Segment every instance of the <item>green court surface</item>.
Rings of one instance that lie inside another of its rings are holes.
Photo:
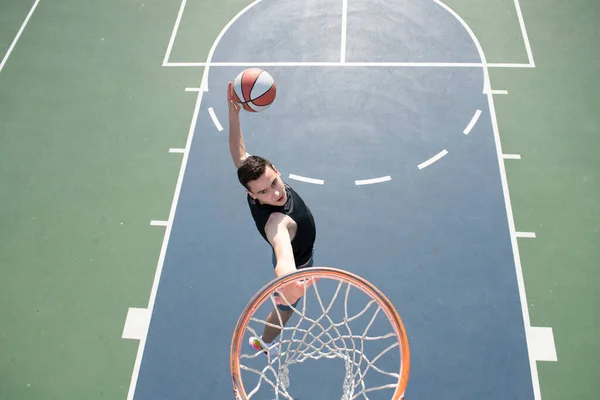
[[[0,1],[0,145],[0,305],[0,400],[64,399],[126,399],[139,342],[121,338],[128,308],[147,308],[165,228],[149,224],[151,220],[167,220],[183,156],[168,149],[185,147],[197,95],[184,89],[200,85],[202,66],[163,66],[166,54],[171,63],[199,63],[205,61],[210,47],[221,30],[249,1],[188,0],[182,14],[179,2],[67,0],[59,3],[40,0],[18,40],[14,41],[35,1]],[[522,159],[505,159],[513,215],[517,232],[535,232],[535,239],[519,238],[519,249],[532,327],[552,327],[558,361],[537,362],[543,400],[596,399],[600,390],[599,295],[600,236],[599,125],[600,57],[597,51],[599,4],[593,0],[555,1],[513,0],[447,0],[448,4],[467,22],[480,41],[490,63],[528,64],[529,60],[516,8],[521,8],[536,68],[490,68],[492,89],[508,91],[494,96],[503,153],[520,155]]]

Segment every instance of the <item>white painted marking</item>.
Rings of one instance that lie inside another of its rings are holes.
[[[122,334],[122,339],[144,340],[147,334],[150,320],[150,313],[148,309],[134,308],[129,308],[127,314],[125,325]]]
[[[170,54],[172,50],[177,32],[182,18],[183,13],[186,3],[187,0],[182,0],[173,30],[169,41],[165,56],[163,60],[163,66],[166,66],[170,57]]]
[[[491,90],[490,93],[494,95],[494,94],[501,95],[507,95],[508,93],[508,91],[506,90]]]
[[[482,67],[486,66],[489,68],[534,68],[532,64],[514,63],[491,63],[487,64],[481,63],[470,63],[458,62],[454,63],[446,62],[343,62],[345,63],[337,62],[259,62],[246,61],[244,62],[170,62],[162,66],[168,67],[263,67],[381,67],[385,68],[414,67],[430,67],[471,68]]]
[[[222,131],[223,129],[223,128],[218,119],[212,107],[210,107],[209,106],[208,111],[212,120],[218,131]]]
[[[346,49],[347,27],[347,16],[348,0],[342,0],[342,23],[341,42],[340,63],[345,63],[346,57]]]
[[[289,178],[292,179],[308,183],[323,185],[324,184],[324,180],[317,179],[300,176],[299,175],[289,174]]]
[[[160,252],[147,309],[151,318],[154,307],[168,245],[172,228],[172,224],[169,222],[167,225]],[[185,148],[190,150],[204,93],[208,88],[207,84],[209,67],[204,69],[200,87],[204,89],[198,92],[197,98],[189,130]],[[146,344],[146,336],[140,340],[135,360],[127,396],[127,400],[133,400]],[[184,152],[181,164],[168,220],[173,222],[175,215],[189,156],[189,152]],[[255,0],[238,13],[222,30],[212,46],[207,58],[208,64],[211,61],[217,45],[228,28],[244,13],[263,0]]]
[[[468,135],[477,122],[481,114],[481,110],[477,109],[471,120],[463,132],[466,135]]]
[[[526,49],[527,54],[529,63],[532,67],[535,67],[535,64],[530,43],[526,29],[525,24],[520,5],[519,0],[514,0],[514,2],[516,9],[519,22],[521,29],[524,42]]]
[[[200,87],[196,88],[197,87],[189,87],[184,89],[186,90],[184,91],[189,92],[198,92],[202,90]]]
[[[168,221],[166,221],[152,220],[150,223],[151,226],[166,226],[168,225]]]
[[[505,159],[515,159],[519,160],[521,159],[521,155],[517,154],[504,154],[501,156]]]
[[[422,169],[425,168],[434,163],[443,157],[448,154],[448,151],[445,149],[440,152],[426,161],[418,165],[418,169]]]
[[[527,331],[527,339],[530,355],[533,358],[537,361],[545,361],[554,362],[558,361],[552,327],[530,327]]]
[[[29,21],[38,4],[40,0],[36,0],[30,10],[20,28],[12,42],[5,55],[0,63],[0,72],[1,72],[8,59],[14,48],[21,35]]]
[[[536,236],[535,232],[515,232],[516,237],[519,238],[536,238]]]
[[[377,178],[362,180],[357,180],[355,181],[355,185],[364,185],[381,183],[389,181],[391,181],[392,178],[390,176],[387,176],[383,177]]]
[[[512,248],[518,286],[523,319],[524,329],[527,335],[530,325],[530,320],[526,293],[522,268],[520,257],[512,207],[506,173],[505,164],[502,160],[502,149],[496,113],[494,103],[494,96],[489,92],[487,95],[495,141],[498,163],[500,172],[504,198]],[[536,360],[531,355],[531,349],[528,342],[530,368],[534,395],[534,400],[541,400],[541,392]]]
[[[177,148],[170,148],[169,151],[169,153],[185,153],[185,149]]]

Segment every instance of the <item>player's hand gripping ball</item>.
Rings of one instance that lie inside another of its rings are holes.
[[[235,79],[233,83],[233,100],[241,105],[246,111],[253,112],[263,111],[271,105],[275,99],[276,95],[276,85],[272,76],[267,72],[259,68],[250,68],[241,72]]]

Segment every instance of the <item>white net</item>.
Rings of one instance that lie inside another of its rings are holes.
[[[323,278],[305,290],[305,295],[294,308],[282,295],[283,302],[292,309],[296,322],[290,319],[273,345],[275,349],[267,356],[264,352],[247,347],[240,353],[240,371],[247,375],[243,377],[248,400],[268,388],[272,399],[294,399],[290,387],[294,377],[290,369],[307,361],[329,359],[341,360],[345,369],[336,375],[343,376],[337,390],[341,400],[368,399],[376,392],[396,389],[400,379],[400,345],[398,336],[378,301],[353,286],[350,282]],[[258,317],[259,310],[252,315],[245,329],[247,336],[261,337],[264,325],[282,329],[282,314],[275,305],[275,297],[270,295],[271,304],[277,312],[278,323],[274,324]],[[323,369],[307,368],[315,373],[323,373]],[[380,398],[392,398],[389,393]]]

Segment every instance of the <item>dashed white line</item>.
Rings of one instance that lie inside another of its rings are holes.
[[[519,160],[521,159],[521,155],[519,154],[504,154],[502,155],[503,159],[514,159]]]
[[[463,132],[466,135],[468,135],[477,122],[481,114],[481,110],[477,109],[471,120]]]
[[[375,178],[363,180],[357,180],[355,181],[355,185],[365,185],[381,183],[389,181],[391,181],[392,178],[389,176],[385,176],[383,177]]]
[[[216,127],[220,132],[221,130],[222,132],[223,128],[218,119],[212,107],[210,107],[209,106],[208,111],[213,122]]]
[[[293,174],[290,174],[288,178],[307,183],[309,183],[322,185],[324,184],[324,180],[317,179],[305,177]]]
[[[151,226],[166,226],[168,225],[168,221],[156,220],[152,220],[150,223]]]
[[[535,232],[515,232],[515,236],[518,238],[536,238],[536,236]]]
[[[418,169],[422,169],[425,168],[434,163],[443,157],[448,154],[448,151],[445,149],[440,152],[426,161],[418,165]]]

